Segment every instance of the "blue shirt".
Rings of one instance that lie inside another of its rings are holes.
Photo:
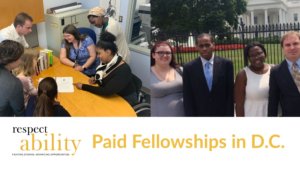
[[[292,71],[292,68],[293,62],[292,62],[287,59],[286,59],[288,66],[288,68],[291,74]],[[295,62],[297,63],[298,69],[300,69],[300,59],[299,59]]]
[[[212,66],[212,72],[213,74],[213,70],[214,58],[214,54],[213,52],[211,59],[209,60],[207,60],[200,56],[201,62],[202,60],[203,72],[205,72],[205,65],[208,61]]]
[[[89,58],[90,56],[88,49],[88,46],[93,45],[94,43],[92,39],[88,36],[86,36],[86,38],[80,42],[80,45],[78,49],[75,49],[73,46],[73,44],[70,49],[69,56],[68,58],[73,61],[82,66],[83,65],[84,65]],[[99,60],[97,57],[93,64],[88,67],[83,73],[89,76],[94,75],[96,72],[96,68],[99,64]],[[61,48],[65,48],[65,42],[63,42],[61,46]]]

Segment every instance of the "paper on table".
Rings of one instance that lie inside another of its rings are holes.
[[[56,81],[58,86],[58,92],[65,93],[70,93],[74,92],[73,79],[72,77],[56,77]]]
[[[61,93],[70,93],[74,92],[73,79],[72,77],[53,77],[56,81],[58,88],[58,92]],[[43,78],[39,78],[39,82],[38,80],[39,84]]]

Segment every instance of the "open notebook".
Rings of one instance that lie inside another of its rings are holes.
[[[58,92],[61,93],[70,93],[74,92],[73,79],[73,77],[52,77],[55,79],[58,86]],[[40,82],[43,78],[40,78],[39,81]]]

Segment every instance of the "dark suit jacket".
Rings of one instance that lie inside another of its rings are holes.
[[[183,86],[184,104],[184,108],[186,116],[234,116],[233,95],[233,65],[231,61],[216,56],[214,57],[213,72],[213,80],[212,89],[213,90],[209,91],[206,80],[203,70],[202,62],[200,57],[191,62],[187,63],[184,67],[183,76]]]
[[[288,68],[288,64],[286,60],[285,59],[282,63],[272,68],[271,71],[269,85],[270,86],[269,93],[268,115],[269,116],[278,116],[278,105],[280,102],[282,109],[282,116],[300,116],[300,94]]]

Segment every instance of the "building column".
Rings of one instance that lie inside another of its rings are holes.
[[[283,22],[286,23],[287,23],[287,12],[285,11],[283,11]]]
[[[283,9],[279,9],[279,24],[282,24],[283,23],[282,10]]]
[[[267,9],[264,10],[264,14],[265,22],[264,21],[265,25],[268,25],[269,24],[268,19],[268,13]]]
[[[252,11],[250,12],[251,16],[250,22],[253,27],[254,23],[254,11]]]

